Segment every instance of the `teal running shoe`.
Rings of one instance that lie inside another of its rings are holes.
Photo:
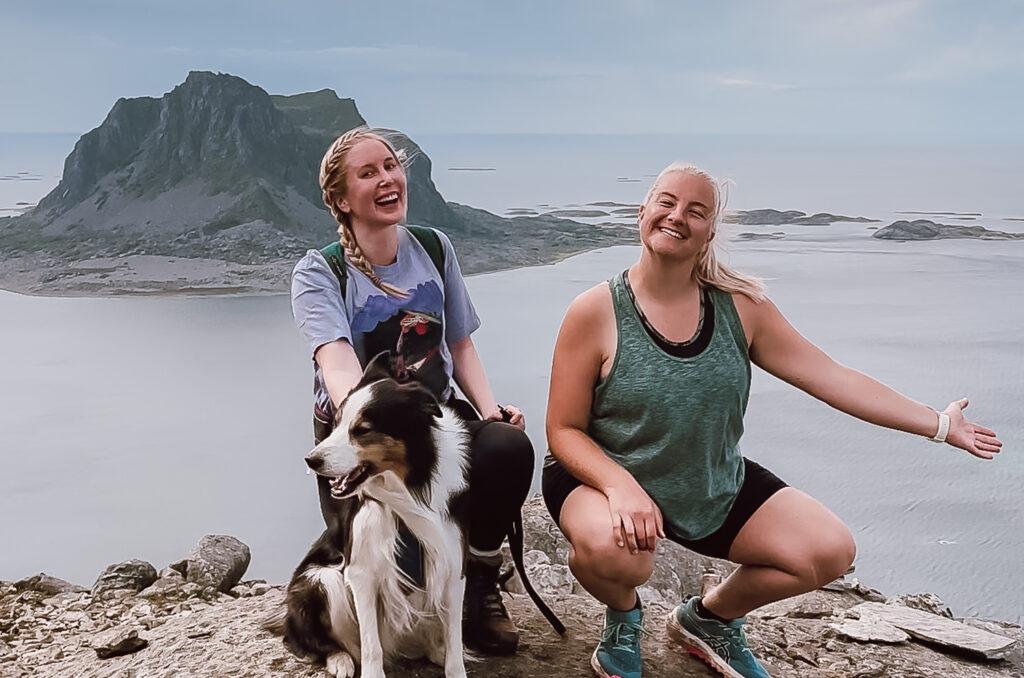
[[[600,678],[641,678],[642,664],[640,644],[640,637],[643,632],[643,609],[638,607],[632,610],[624,612],[607,609],[605,625],[601,639],[591,659],[591,667]]]
[[[748,647],[743,629],[744,622],[742,618],[724,624],[715,620],[706,620],[697,615],[695,609],[696,597],[689,597],[670,614],[667,629],[669,638],[680,644],[691,654],[710,666],[725,678],[770,678],[770,675],[756,659]]]

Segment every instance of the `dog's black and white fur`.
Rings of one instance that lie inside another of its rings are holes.
[[[465,581],[468,436],[464,421],[416,381],[394,379],[387,353],[372,360],[361,380],[338,409],[334,431],[311,451],[305,461],[317,474],[330,478],[332,498],[347,498],[335,527],[326,530],[297,568],[288,587],[286,616],[283,622],[286,643],[294,652],[325,661],[329,673],[340,678],[351,678],[359,665],[362,678],[383,678],[385,657],[426,657],[444,668],[447,678],[466,677],[462,641],[462,611]],[[423,545],[426,586],[417,589],[396,563],[399,518]]]

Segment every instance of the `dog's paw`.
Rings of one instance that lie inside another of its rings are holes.
[[[465,667],[460,661],[457,665],[445,668],[445,678],[467,678],[467,675]]]
[[[355,664],[351,655],[344,651],[340,651],[327,657],[326,664],[326,669],[329,675],[335,678],[353,678],[355,675]]]

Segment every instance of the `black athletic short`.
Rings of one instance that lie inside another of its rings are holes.
[[[668,538],[688,549],[715,558],[727,559],[730,548],[741,529],[755,512],[774,494],[788,485],[758,463],[744,458],[745,472],[744,481],[734,502],[722,525],[712,534],[698,540],[687,540],[673,533],[666,521],[664,528]],[[553,458],[549,456],[545,461],[542,476],[542,493],[548,511],[558,525],[561,507],[570,493],[582,484]]]

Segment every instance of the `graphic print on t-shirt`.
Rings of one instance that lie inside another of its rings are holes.
[[[364,356],[368,360],[384,351],[390,351],[393,356],[402,360],[405,368],[416,372],[419,379],[436,394],[441,395],[447,386],[447,377],[440,349],[444,337],[443,318],[444,297],[435,280],[420,283],[405,300],[380,293],[368,297],[362,307],[356,310],[351,322],[352,332],[364,334]]]

